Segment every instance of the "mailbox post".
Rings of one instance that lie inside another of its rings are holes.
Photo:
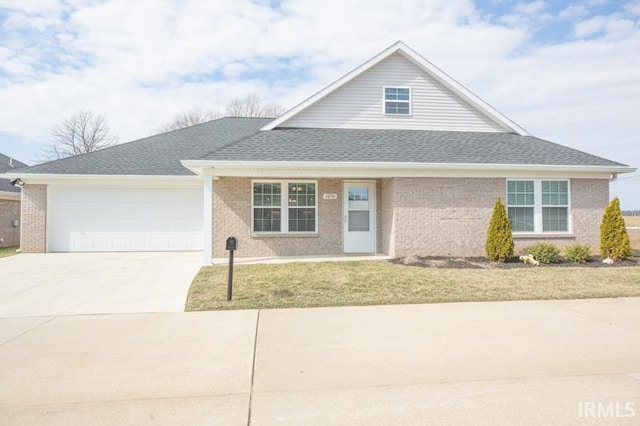
[[[232,301],[233,272],[234,252],[237,248],[237,239],[234,237],[228,237],[226,241],[226,250],[230,251],[229,258],[228,283],[227,290],[227,301]]]

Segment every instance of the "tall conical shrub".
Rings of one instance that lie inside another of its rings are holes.
[[[494,207],[488,228],[485,248],[487,256],[490,260],[502,262],[513,255],[514,245],[511,225],[505,207],[500,198],[497,198]]]
[[[616,196],[609,204],[605,210],[600,227],[600,255],[605,258],[608,257],[614,260],[621,260],[631,255],[632,253],[624,219],[621,212],[619,199]]]

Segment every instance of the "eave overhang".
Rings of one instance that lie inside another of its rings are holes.
[[[0,191],[0,200],[20,201],[21,197],[21,192]]]
[[[590,166],[556,165],[506,164],[437,163],[347,162],[325,162],[253,161],[230,161],[184,160],[182,164],[195,173],[201,175],[205,173],[215,176],[274,177],[313,177],[358,178],[413,177],[515,177],[521,176],[538,177],[612,178],[618,174],[633,172],[635,168],[624,166]]]
[[[2,175],[3,178],[14,179],[19,178],[26,184],[56,184],[79,185],[97,185],[120,186],[184,186],[197,185],[202,181],[202,176],[192,175],[109,175],[85,174],[55,174],[23,173],[18,171]]]

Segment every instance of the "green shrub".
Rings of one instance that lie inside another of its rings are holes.
[[[505,207],[500,198],[497,198],[494,206],[487,233],[485,249],[489,259],[493,261],[503,262],[513,255],[514,246],[511,225],[507,215]]]
[[[531,246],[523,249],[523,253],[533,256],[535,260],[545,264],[554,263],[558,261],[559,254],[559,250],[554,244],[548,243],[543,243],[541,242]]]
[[[585,263],[588,259],[590,255],[590,247],[586,245],[575,244],[566,247],[565,250],[566,255],[566,259],[571,262],[581,263]]]
[[[619,200],[616,196],[610,203],[605,210],[600,227],[600,253],[603,258],[609,257],[614,260],[622,260],[630,256],[632,252],[624,220],[621,214]]]

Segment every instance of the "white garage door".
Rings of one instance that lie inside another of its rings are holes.
[[[48,231],[49,251],[58,252],[109,251],[181,251],[202,249],[203,201],[202,188],[109,188],[49,186]]]

